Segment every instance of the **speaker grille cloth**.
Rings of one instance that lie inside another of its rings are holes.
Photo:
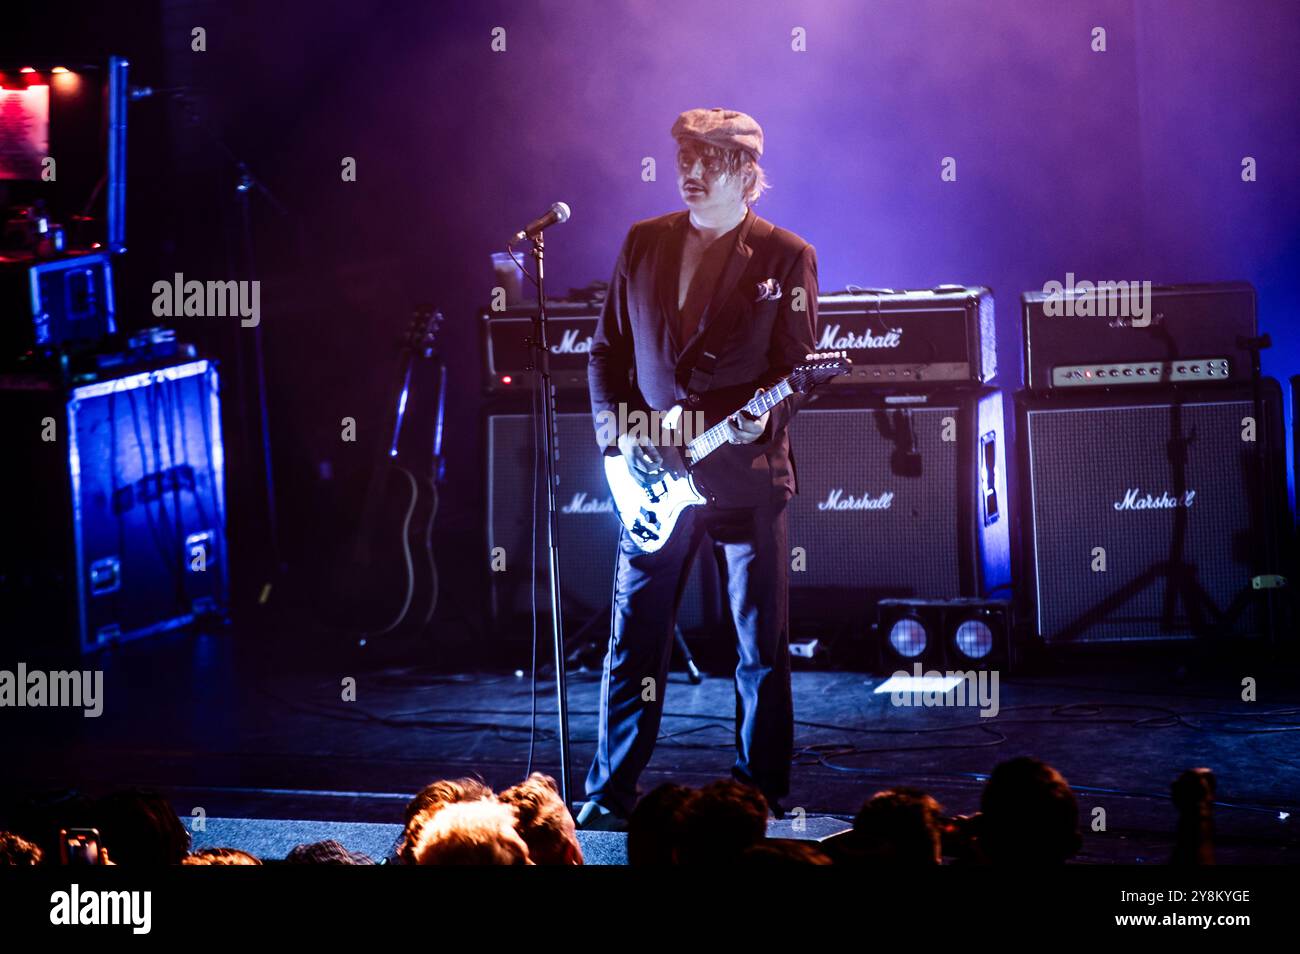
[[[572,632],[595,614],[607,611],[611,594],[619,534],[619,524],[604,475],[602,458],[595,442],[591,415],[579,413],[557,414],[561,565],[566,630]],[[530,613],[528,549],[531,535],[533,423],[529,414],[491,415],[488,422],[489,490],[488,547],[505,547],[507,571],[491,574],[493,611],[498,623]],[[544,469],[537,478],[537,604],[539,612],[549,616],[548,550]],[[678,619],[684,630],[702,625],[706,547],[701,546],[683,596]],[[598,636],[607,632],[607,622],[600,620],[591,632]]]
[[[1181,432],[1187,438],[1186,483],[1190,506],[1137,509],[1134,504],[1150,496],[1161,503],[1174,499],[1174,473],[1169,453],[1174,417],[1170,404],[1102,408],[1031,410],[1027,415],[1034,525],[1033,536],[1039,633],[1048,641],[1132,641],[1191,637],[1185,603],[1179,599],[1168,619],[1163,618],[1167,579],[1163,574],[1107,612],[1101,605],[1171,556],[1179,510],[1186,518],[1183,558],[1215,607],[1224,612],[1250,582],[1248,458],[1254,446],[1242,439],[1242,419],[1253,413],[1249,401],[1188,404],[1181,409]],[[1261,622],[1252,605],[1230,629],[1234,634],[1254,631]],[[1093,571],[1094,547],[1104,549],[1105,572]]]
[[[955,597],[961,595],[958,525],[958,440],[944,440],[947,419],[957,420],[956,406],[909,409],[803,409],[790,424],[800,492],[790,502],[790,546],[803,548],[807,568],[790,574],[792,615],[798,620],[809,619],[873,621],[876,600],[886,597]]]

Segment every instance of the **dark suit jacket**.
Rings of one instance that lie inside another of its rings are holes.
[[[816,249],[797,235],[764,222],[750,210],[743,221],[718,285],[691,340],[678,342],[675,320],[683,239],[690,222],[686,210],[635,223],[623,244],[590,350],[588,378],[598,442],[610,432],[608,413],[618,419],[620,403],[628,411],[664,411],[687,398],[687,383],[698,358],[703,337],[714,323],[736,316],[730,334],[719,351],[711,386],[695,409],[703,410],[708,426],[723,418],[753,396],[754,389],[775,384],[814,349],[817,297]],[[749,506],[796,492],[796,477],[786,429],[802,398],[797,395],[772,409],[764,434],[751,445],[723,445],[698,464],[694,471],[701,488],[723,506]],[[781,283],[781,297],[758,302],[758,286],[769,278]],[[802,310],[796,310],[796,289],[802,289]]]

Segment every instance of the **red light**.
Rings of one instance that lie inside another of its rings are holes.
[[[501,383],[508,385],[512,383],[512,376],[508,375],[503,375],[501,379]]]
[[[20,73],[27,74],[36,72],[34,67],[27,66],[20,69]]]

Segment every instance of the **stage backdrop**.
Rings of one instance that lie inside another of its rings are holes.
[[[771,190],[757,210],[817,245],[822,287],[987,284],[997,293],[1000,384],[1013,389],[1021,377],[1018,295],[1049,280],[1251,281],[1258,289],[1261,326],[1276,339],[1264,370],[1281,378],[1300,371],[1300,337],[1295,330],[1300,252],[1299,6],[1289,0],[1102,0],[1071,2],[925,0],[702,2],[695,0],[488,2],[163,2],[164,83],[192,87],[206,120],[273,190],[285,214],[256,198],[259,245],[270,278],[262,306],[280,445],[305,460],[304,479],[315,479],[319,457],[338,457],[338,421],[381,390],[393,328],[416,297],[439,301],[447,312],[455,415],[448,433],[452,511],[474,515],[482,505],[477,312],[494,284],[488,258],[511,232],[561,198],[574,214],[548,238],[548,279],[555,293],[607,277],[630,222],[677,208],[669,126],[683,108],[722,105],[750,112],[764,125]],[[229,189],[218,152],[194,126],[175,121],[171,149],[191,162],[175,174],[177,211],[164,222],[192,248],[204,229],[185,217],[185,203]],[[356,159],[356,182],[341,181],[344,157]],[[206,50],[192,49],[195,27],[206,29]],[[955,161],[955,182],[940,178],[946,157]],[[1254,159],[1256,181],[1242,181],[1245,158]],[[656,160],[657,178],[645,181],[646,158]]]

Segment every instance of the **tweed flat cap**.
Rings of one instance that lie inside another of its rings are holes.
[[[715,107],[711,109],[693,109],[682,112],[673,124],[671,133],[674,139],[691,138],[698,139],[722,149],[741,149],[750,152],[756,159],[761,157],[763,148],[763,135],[761,127],[752,117],[744,113]]]

